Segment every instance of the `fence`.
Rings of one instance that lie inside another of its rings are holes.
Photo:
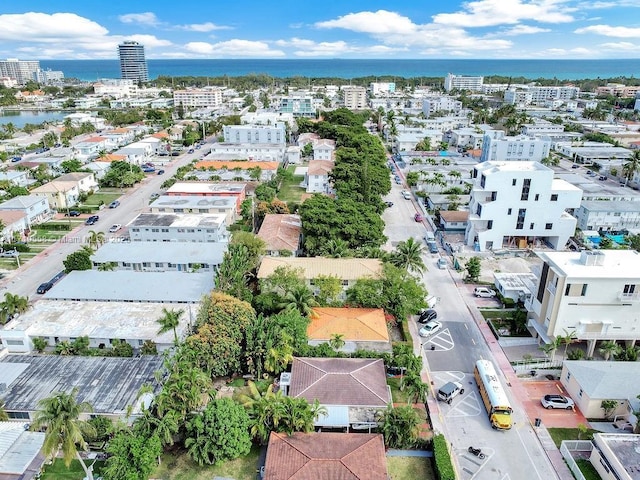
[[[511,363],[515,373],[525,373],[531,370],[540,369],[555,369],[562,370],[562,360],[536,359],[532,359],[530,360],[520,360],[512,361]]]
[[[587,480],[579,468],[575,460],[572,452],[577,452],[582,458],[588,458],[593,447],[592,441],[582,440],[566,440],[561,443],[560,451],[568,466],[577,480]]]

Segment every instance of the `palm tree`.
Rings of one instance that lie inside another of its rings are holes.
[[[332,334],[329,343],[332,349],[337,350],[341,348],[345,345],[344,334],[339,334],[335,333],[337,334]]]
[[[277,343],[267,350],[267,353],[264,362],[264,369],[267,371],[277,375],[284,371],[293,360],[294,347],[292,346],[293,340],[292,336],[287,333],[281,333],[277,342]]]
[[[421,274],[426,268],[422,259],[421,256],[425,251],[424,247],[413,238],[411,237],[405,241],[401,242],[397,245],[396,250],[391,257],[391,263],[396,266],[403,269],[408,272],[412,271]]]
[[[555,352],[562,342],[562,341],[561,337],[555,337],[553,341],[550,343],[542,345],[539,347],[544,353],[550,357],[551,361],[553,361],[555,356]]]
[[[620,352],[621,348],[616,342],[612,341],[605,341],[600,346],[599,351],[603,356],[605,361],[609,360],[611,355],[615,355]]]
[[[96,434],[93,426],[87,422],[79,419],[80,414],[93,411],[91,405],[87,402],[78,403],[76,399],[78,389],[74,388],[71,393],[59,392],[50,397],[41,400],[38,404],[38,408],[31,425],[31,430],[38,431],[46,428],[43,449],[43,453],[50,458],[55,458],[61,449],[65,465],[69,467],[74,457],[79,461],[88,480],[93,480],[92,466],[87,467],[81,457],[78,449],[87,450],[87,444],[83,437],[88,434]]]
[[[101,263],[98,267],[98,271],[112,271],[116,269],[117,263],[115,262],[104,262],[106,263]]]
[[[97,248],[105,242],[105,236],[104,232],[97,232],[93,230],[89,230],[89,235],[87,240],[90,248]]]
[[[17,314],[23,313],[28,310],[29,306],[28,298],[15,294],[9,292],[5,292],[4,297],[4,301],[0,302],[0,315],[4,324],[11,319]]]
[[[0,400],[0,421],[8,421],[9,419],[8,415],[5,409],[5,405],[4,400]]]
[[[349,246],[347,242],[342,239],[338,238],[336,239],[331,239],[326,242],[322,249],[323,255],[328,257],[335,258],[340,258],[348,256],[349,252]]]
[[[173,330],[174,336],[174,344],[178,345],[177,327],[180,323],[180,318],[184,313],[184,309],[176,310],[168,310],[164,307],[162,310],[162,315],[157,321],[161,327],[158,331],[159,335],[167,332]]]
[[[640,171],[640,150],[635,150],[632,155],[626,163],[622,166],[622,170],[625,180],[625,185],[629,181],[633,179],[634,175]]]
[[[290,310],[298,310],[302,316],[307,317],[313,315],[312,307],[319,305],[315,300],[312,292],[304,285],[299,285],[287,292],[279,306],[283,310],[289,309]]]

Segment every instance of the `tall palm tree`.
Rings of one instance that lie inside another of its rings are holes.
[[[603,356],[605,361],[609,360],[611,355],[615,355],[619,353],[622,348],[616,342],[612,341],[605,341],[600,346],[599,351]]]
[[[422,259],[421,256],[425,251],[424,247],[413,238],[411,237],[405,241],[401,242],[397,245],[396,250],[391,257],[391,263],[396,266],[403,269],[408,272],[422,273],[426,268]]]
[[[162,334],[167,332],[173,330],[174,336],[174,342],[177,346],[178,342],[177,330],[176,329],[180,322],[180,318],[184,313],[184,309],[176,310],[169,310],[163,307],[162,311],[162,315],[157,321],[161,326],[159,330],[158,329],[158,334]]]
[[[625,184],[629,181],[633,179],[634,175],[640,171],[640,150],[635,150],[632,156],[628,160],[622,167],[622,171],[625,179]]]
[[[287,292],[279,306],[283,310],[298,310],[302,316],[308,317],[308,316],[312,315],[312,307],[317,306],[318,305],[314,298],[313,293],[304,285],[300,285]]]
[[[105,241],[105,236],[104,232],[97,232],[93,230],[91,230],[87,233],[89,233],[87,240],[90,247],[92,248],[96,248],[103,244]]]
[[[4,297],[4,301],[0,302],[0,316],[3,323],[5,323],[13,318],[17,314],[23,313],[28,310],[29,306],[28,298],[15,294],[9,292],[5,292]]]
[[[78,391],[75,387],[71,393],[59,392],[50,397],[41,400],[38,404],[38,408],[31,425],[31,430],[37,431],[46,428],[43,449],[44,454],[48,457],[55,458],[61,449],[65,465],[69,467],[74,458],[78,459],[84,471],[87,479],[93,480],[92,466],[87,467],[81,457],[78,449],[87,450],[87,444],[83,437],[88,434],[96,434],[93,426],[87,422],[79,419],[80,414],[93,411],[91,405],[87,402],[78,403],[76,399]]]

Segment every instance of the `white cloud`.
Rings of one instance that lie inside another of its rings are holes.
[[[152,35],[137,34],[135,35],[130,35],[126,36],[126,39],[138,42],[143,45],[144,45],[145,49],[149,48],[150,49],[161,47],[171,46],[172,42],[167,40],[159,39]]]
[[[156,16],[153,12],[145,12],[141,13],[134,13],[121,15],[117,18],[123,23],[135,23],[139,24],[152,26],[156,26],[160,23]]]
[[[580,34],[591,33],[610,37],[627,38],[640,38],[640,28],[614,26],[599,24],[601,25],[594,25],[574,30],[574,33]]]
[[[72,42],[76,39],[83,38],[102,37],[108,34],[108,30],[97,23],[72,13],[61,13],[49,14],[33,12],[28,12],[23,14],[6,14],[0,15],[0,40],[15,40],[24,43],[53,42],[57,41]]]
[[[625,50],[634,51],[640,49],[640,45],[634,44],[630,42],[608,42],[610,43],[605,43],[598,45],[601,47],[606,49],[617,50]]]
[[[353,31],[372,34],[409,33],[415,30],[416,26],[408,17],[402,16],[397,13],[384,10],[379,10],[375,12],[366,11],[355,13],[350,13],[333,20],[314,23],[316,27],[324,29],[331,28],[341,28]]]
[[[523,20],[532,20],[543,23],[564,23],[574,21],[573,16],[569,13],[573,10],[564,5],[564,0],[541,0],[537,1],[519,0],[477,0],[463,3],[464,10],[454,13],[445,13],[437,14],[432,17],[435,24],[450,25],[464,27],[483,27],[517,23]]]
[[[199,24],[193,24],[181,25],[176,28],[183,30],[195,32],[200,32],[204,33],[216,30],[229,30],[233,27],[217,25],[211,22],[206,22]]]
[[[189,42],[184,46],[187,51],[200,55],[204,55],[218,57],[247,57],[251,58],[274,57],[282,57],[286,54],[280,50],[271,50],[267,42],[236,39],[226,41],[220,42],[213,44],[205,42]]]
[[[509,36],[516,36],[521,35],[532,34],[543,33],[551,31],[550,29],[546,29],[544,28],[526,25],[516,25],[499,33],[502,35]]]

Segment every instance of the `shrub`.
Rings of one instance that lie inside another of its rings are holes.
[[[442,434],[438,434],[433,437],[434,467],[436,471],[436,475],[439,480],[455,480],[455,473],[449,452],[447,448],[446,438]]]
[[[22,243],[6,243],[2,245],[2,249],[7,250],[17,250],[18,252],[25,253],[31,251],[30,247],[26,244]]]
[[[44,223],[37,226],[38,229],[43,230],[63,231],[67,231],[71,230],[71,225],[68,223]]]

